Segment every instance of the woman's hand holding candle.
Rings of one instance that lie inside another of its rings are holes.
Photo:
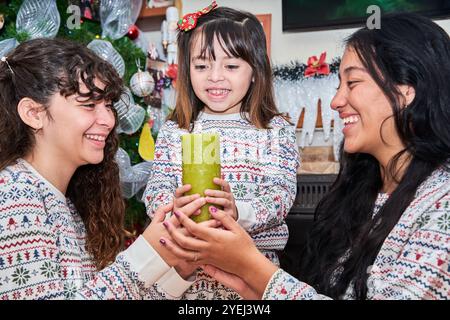
[[[222,211],[226,214],[230,216],[235,220],[239,219],[238,218],[238,214],[233,193],[231,192],[231,188],[228,182],[222,179],[218,178],[214,178],[213,181],[215,184],[221,186],[222,190],[211,190],[209,189],[205,190],[206,202],[215,205],[214,207],[210,207],[210,210]],[[223,207],[223,210],[218,209],[216,206],[220,206]]]
[[[168,264],[171,266],[179,265],[180,259],[173,255],[163,246],[165,244],[160,241],[161,237],[171,238],[166,229],[167,224],[169,223],[184,235],[189,237],[189,234],[185,228],[181,226],[177,218],[173,215],[168,219],[164,219],[167,213],[173,210],[173,203],[172,203],[159,207],[149,226],[145,230],[142,235],[147,241],[158,253],[164,260]],[[178,209],[178,211],[190,216],[199,210],[206,202],[204,198],[198,197],[197,199]],[[216,220],[210,220],[211,224]]]

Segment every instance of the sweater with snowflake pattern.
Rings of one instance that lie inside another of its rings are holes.
[[[432,299],[450,299],[450,166],[448,165],[437,170],[418,188],[415,197],[385,240],[373,264],[369,270],[367,299],[381,300]],[[296,279],[281,269],[274,273],[266,288],[262,299],[275,300],[282,300],[331,299],[317,292],[313,287]],[[374,211],[379,209],[387,199],[387,194],[379,194]],[[353,287],[349,286],[342,299],[354,299]]]
[[[145,239],[141,236],[126,250],[118,255],[115,262],[97,273],[91,257],[85,249],[86,231],[83,221],[72,203],[57,189],[46,180],[25,160],[20,159],[0,172],[0,299],[6,300],[17,299],[142,299],[150,294],[157,280],[163,288],[176,276],[174,270],[167,265]],[[174,292],[169,285],[167,293]]]
[[[285,219],[294,201],[296,194],[296,175],[299,162],[298,148],[296,143],[295,128],[281,117],[274,117],[269,124],[270,129],[258,129],[239,114],[217,115],[201,113],[194,125],[193,133],[208,132],[218,132],[220,136],[221,177],[230,184],[235,199],[239,217],[237,222],[247,230],[260,250],[275,263],[279,263],[275,250],[283,250],[288,240],[288,231]],[[176,188],[182,186],[182,174],[181,135],[188,133],[187,129],[182,131],[174,121],[167,121],[159,131],[151,175],[144,194],[144,200],[150,218],[159,206],[168,202],[172,199]],[[224,287],[204,273],[200,271],[195,282],[182,297],[186,299],[234,299],[240,297],[230,289]]]

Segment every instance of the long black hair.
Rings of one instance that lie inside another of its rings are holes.
[[[375,217],[372,217],[376,198],[383,185],[379,162],[371,155],[360,153],[349,154],[341,149],[340,158],[340,172],[331,190],[318,205],[315,215],[316,220],[305,251],[301,257],[299,277],[323,293],[335,298],[342,297],[349,285],[353,285],[356,298],[364,300],[367,296],[367,268],[372,265],[384,241],[414,197],[418,186],[436,169],[447,162],[450,157],[450,44],[449,36],[444,30],[427,18],[414,14],[401,13],[382,16],[380,29],[361,28],[347,39],[347,47],[354,50],[366,69],[390,102],[393,112],[396,128],[405,148],[391,160],[386,171],[395,179],[400,157],[407,155],[410,162],[394,191]],[[409,85],[415,89],[415,99],[405,108],[401,103],[397,85]]]

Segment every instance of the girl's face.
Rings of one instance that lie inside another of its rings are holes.
[[[211,113],[230,114],[239,112],[243,100],[251,84],[253,72],[251,67],[247,62],[240,58],[228,56],[221,46],[217,38],[215,38],[213,43],[216,59],[206,56],[205,59],[200,58],[202,41],[201,36],[198,36],[193,39],[191,50],[190,72],[191,84],[196,95],[205,105],[205,113]]]
[[[404,148],[395,127],[392,108],[388,99],[364,67],[358,57],[356,52],[351,48],[347,48],[344,53],[340,66],[339,74],[340,78],[340,85],[331,103],[331,107],[338,112],[345,125],[343,130],[344,138],[344,150],[349,153],[355,153],[359,152],[371,154],[380,161],[380,157],[389,157],[394,152]],[[385,141],[383,143],[382,136]]]
[[[62,163],[76,168],[82,165],[89,164],[98,164],[104,159],[104,153],[105,141],[115,124],[115,120],[111,103],[106,101],[85,101],[75,94],[66,98],[57,93],[51,98],[49,107],[47,110],[49,117],[45,117],[45,122],[42,129],[37,135],[37,143],[36,147],[39,148],[48,155],[52,155]],[[105,85],[96,80],[95,83],[98,88],[103,89]],[[87,92],[87,88],[80,82],[80,92]]]

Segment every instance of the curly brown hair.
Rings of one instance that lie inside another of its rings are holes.
[[[32,99],[47,108],[51,97],[58,92],[65,97],[76,94],[87,99],[97,101],[105,99],[114,102],[118,101],[123,91],[122,79],[111,65],[81,44],[61,39],[34,39],[22,43],[7,56],[7,63],[0,63],[0,170],[29,154],[35,146],[35,132],[22,121],[17,111],[17,105],[22,98],[27,97]],[[66,195],[74,204],[84,222],[86,229],[86,249],[93,257],[96,267],[100,270],[112,262],[123,246],[124,234],[124,216],[125,208],[120,188],[119,171],[115,156],[119,143],[114,127],[106,140],[103,160],[100,164],[85,165],[78,168],[70,181]],[[95,78],[105,85],[104,91],[94,85]],[[88,92],[80,92],[80,81],[88,88]],[[117,126],[117,114],[114,112]]]

